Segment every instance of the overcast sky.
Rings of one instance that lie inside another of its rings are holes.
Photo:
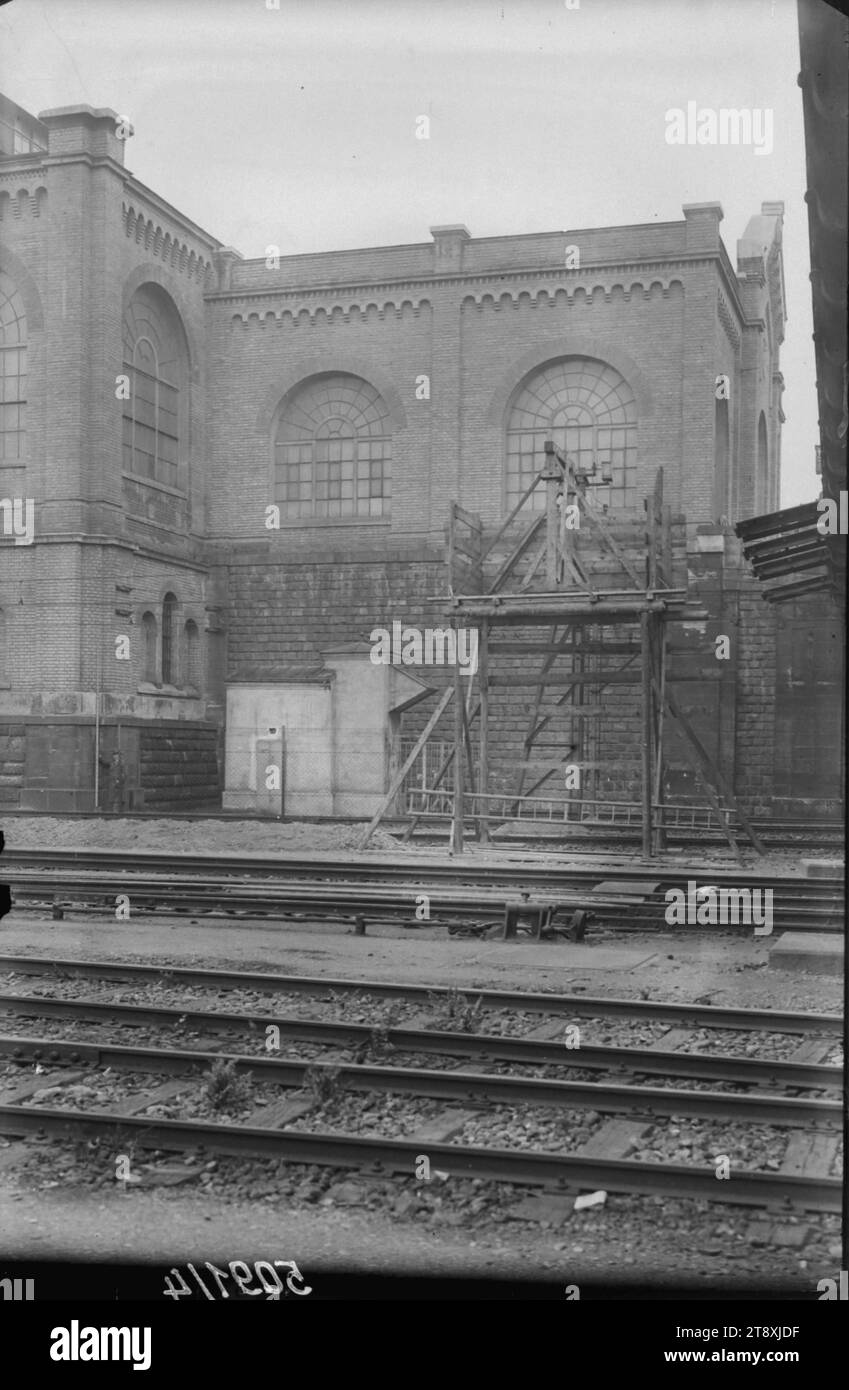
[[[283,254],[429,240],[429,226],[460,222],[477,237],[680,219],[684,203],[719,201],[726,215],[720,231],[733,264],[747,222],[765,200],[785,201],[784,247],[788,318],[781,364],[785,377],[782,506],[813,498],[820,492],[814,469],[817,420],[810,295],[803,128],[795,0],[580,0],[576,9],[559,0],[281,0],[277,11],[261,0],[14,0],[0,9],[0,90],[32,112],[79,103],[112,108],[131,119],[136,132],[125,148],[129,170],[216,237],[251,257],[276,244]],[[665,112],[688,104],[774,111],[774,149],[765,155],[751,147],[667,145]],[[430,139],[416,139],[416,117],[430,117]]]

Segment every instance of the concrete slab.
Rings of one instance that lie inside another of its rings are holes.
[[[785,932],[769,950],[769,968],[826,975],[841,975],[844,967],[844,947],[842,938],[838,933]]]

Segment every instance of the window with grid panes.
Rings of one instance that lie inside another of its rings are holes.
[[[594,359],[569,358],[545,365],[522,387],[509,414],[507,429],[507,509],[512,508],[544,466],[544,441],[550,438],[584,472],[590,473],[596,464],[595,480],[600,484],[603,471],[612,473],[611,484],[593,486],[590,496],[594,504],[612,513],[631,514],[637,512],[637,415],[634,394],[622,376],[612,367]],[[545,487],[540,484],[528,503],[535,511],[545,508]]]
[[[281,415],[275,437],[275,498],[285,518],[386,517],[389,512],[391,489],[391,435],[389,414],[379,393],[365,380],[346,373],[313,378],[288,402]]]
[[[185,380],[187,357],[181,329],[167,303],[146,286],[133,296],[124,321],[124,371],[130,381],[130,399],[124,402],[123,429],[123,466],[124,472],[181,490],[186,486],[180,470],[181,433],[180,392]]]
[[[26,362],[27,342],[27,325],[23,302],[12,280],[0,271],[0,463],[15,465],[25,457]]]

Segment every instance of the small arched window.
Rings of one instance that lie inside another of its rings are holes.
[[[129,378],[129,398],[124,401],[123,428],[123,466],[125,472],[181,490],[185,488],[182,465],[185,448],[188,356],[184,332],[177,313],[169,298],[154,285],[145,285],[134,294],[126,312],[123,329],[124,351],[124,374]]]
[[[637,509],[637,418],[636,401],[632,389],[616,369],[600,360],[576,357],[548,363],[527,380],[514,401],[507,424],[506,501],[511,509],[544,467],[544,440],[551,439],[581,472],[592,474],[599,483],[608,476],[610,483],[592,488],[592,502],[608,510],[631,513]],[[531,508],[545,509],[545,489],[539,486],[531,499]]]
[[[25,422],[27,354],[27,324],[24,306],[20,294],[9,276],[0,271],[0,464],[14,465],[25,457]]]
[[[201,684],[200,669],[200,637],[198,627],[194,620],[190,619],[185,623],[184,636],[185,660],[185,683],[199,692]]]
[[[144,663],[143,678],[146,683],[155,683],[157,675],[157,625],[155,615],[149,611],[144,613],[142,619],[143,657]]]
[[[282,410],[275,437],[275,498],[284,517],[371,517],[388,515],[391,491],[391,426],[389,412],[380,394],[366,381],[354,375],[338,374],[314,378],[297,391]]]
[[[177,603],[176,595],[169,592],[164,596],[162,614],[162,657],[161,661],[162,683],[168,685],[176,684],[176,672],[174,668],[174,631]]]

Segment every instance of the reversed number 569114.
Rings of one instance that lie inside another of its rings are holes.
[[[237,1296],[261,1297],[264,1293],[269,1301],[278,1299],[288,1291],[298,1295],[309,1295],[313,1290],[304,1284],[303,1277],[294,1261],[255,1261],[252,1269],[245,1261],[236,1260],[229,1262],[227,1270],[222,1270],[208,1261],[204,1262],[203,1268],[211,1276],[206,1283],[193,1264],[189,1263],[186,1268],[205,1297],[213,1301],[217,1298],[227,1299],[231,1296],[223,1282],[230,1277],[239,1290]],[[183,1277],[179,1270],[172,1268],[166,1277],[163,1294],[176,1300],[185,1296],[197,1297],[196,1291]],[[277,1270],[277,1265],[289,1271],[284,1282]],[[250,1287],[255,1277],[259,1282],[259,1287]],[[210,1292],[210,1285],[217,1286],[218,1292]],[[296,1287],[296,1281],[301,1283],[304,1287]],[[172,1283],[171,1275],[179,1284]]]

